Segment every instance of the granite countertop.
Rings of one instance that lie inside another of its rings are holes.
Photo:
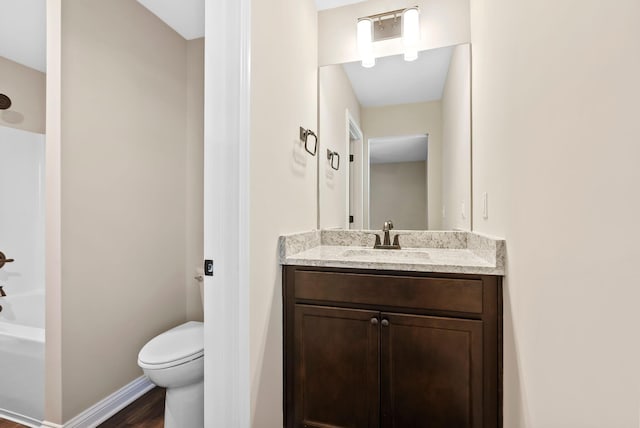
[[[407,271],[422,272],[504,275],[505,240],[471,232],[453,231],[391,231],[391,237],[399,233],[402,250],[372,250],[376,233],[381,235],[381,231],[359,231],[330,229],[313,231],[281,236],[279,241],[280,261],[281,265],[289,265]]]

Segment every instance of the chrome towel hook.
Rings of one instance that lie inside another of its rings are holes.
[[[327,158],[330,164],[331,168],[335,170],[339,170],[340,160],[340,156],[338,152],[332,151],[328,149],[327,150]]]
[[[309,129],[306,129],[300,126],[300,139],[303,143],[306,151],[313,156],[315,156],[317,152],[318,140],[317,136],[314,132]],[[310,150],[308,146],[309,137],[313,137],[314,142],[313,143],[313,150]]]

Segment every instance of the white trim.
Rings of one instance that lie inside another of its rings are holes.
[[[371,229],[371,224],[370,217],[371,215],[370,202],[370,144],[369,143],[370,139],[366,138],[367,139],[363,139],[363,181],[364,179],[363,188],[363,229],[367,230]],[[364,168],[366,163],[366,169]]]
[[[346,169],[346,221],[345,229],[351,229],[352,225],[349,221],[349,216],[355,213],[351,211],[351,183],[352,179],[351,175],[352,163],[350,160],[351,152],[351,140],[359,141],[362,148],[360,156],[363,159],[364,153],[364,135],[357,122],[347,107],[346,112],[347,135],[346,148],[346,157],[345,161]],[[360,179],[360,187],[364,190],[363,183],[364,179],[363,174],[364,165],[363,164],[364,160],[360,159],[360,173],[362,176]],[[362,199],[363,202],[360,208],[361,215],[363,218],[358,221],[364,226],[364,196],[363,194]]]
[[[240,0],[240,91],[239,102],[240,106],[239,115],[239,156],[238,167],[240,180],[238,192],[239,204],[239,250],[238,257],[239,275],[238,292],[239,296],[238,327],[238,350],[237,361],[239,365],[238,380],[239,385],[237,410],[239,414],[237,419],[239,428],[251,428],[251,387],[250,362],[250,192],[251,114],[251,19],[251,0]]]
[[[62,55],[62,0],[46,0],[47,29],[46,113],[45,174],[46,178],[45,193],[45,340],[45,396],[44,419],[62,421],[62,254],[61,233],[62,229],[61,204],[61,113],[62,73],[61,69]]]
[[[64,428],[64,426],[62,425],[56,424],[51,422],[43,421],[41,427],[42,428]]]
[[[249,304],[249,193],[250,105],[250,0],[213,0],[205,2],[205,86],[204,103],[205,107],[204,176],[204,258],[214,260],[214,276],[204,276],[205,357],[205,428],[221,427],[250,428]]]
[[[153,388],[154,384],[145,376],[141,376],[112,394],[82,412],[63,425],[59,425],[45,420],[40,427],[44,428],[91,428],[95,427],[108,419]]]
[[[36,419],[18,414],[5,409],[0,409],[0,418],[21,424],[30,427],[40,427],[40,421]]]
[[[347,115],[348,129],[349,134],[351,139],[358,140],[363,140],[364,138],[363,134],[358,124],[355,119],[351,114],[348,108],[346,110]]]

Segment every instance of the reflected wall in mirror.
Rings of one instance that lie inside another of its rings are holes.
[[[25,425],[40,426],[44,418],[45,386],[45,189],[46,59],[46,0],[14,0],[0,2],[0,96],[4,102],[0,102],[0,251],[15,261],[0,268],[0,284],[3,288],[0,298],[0,426],[6,426],[3,419],[10,419]],[[24,426],[10,422],[8,426]]]
[[[365,68],[358,62],[324,66],[319,69],[319,135],[321,152],[338,152],[345,161],[337,171],[331,168],[327,158],[320,158],[318,185],[319,197],[319,228],[380,229],[385,220],[392,219],[396,229],[413,230],[470,229],[471,225],[471,154],[470,44],[463,44],[420,52],[418,60],[406,63],[401,55],[378,58],[374,68]]]
[[[0,93],[5,95],[9,102],[0,108],[0,126],[17,129],[39,134],[45,134],[46,44],[46,4],[44,0],[0,1]]]

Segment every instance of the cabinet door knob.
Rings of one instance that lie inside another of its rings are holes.
[[[387,326],[389,325],[389,321],[387,319],[383,319],[381,322],[382,326]]]
[[[377,325],[378,323],[378,319],[374,317],[373,316],[370,321],[372,325]]]

